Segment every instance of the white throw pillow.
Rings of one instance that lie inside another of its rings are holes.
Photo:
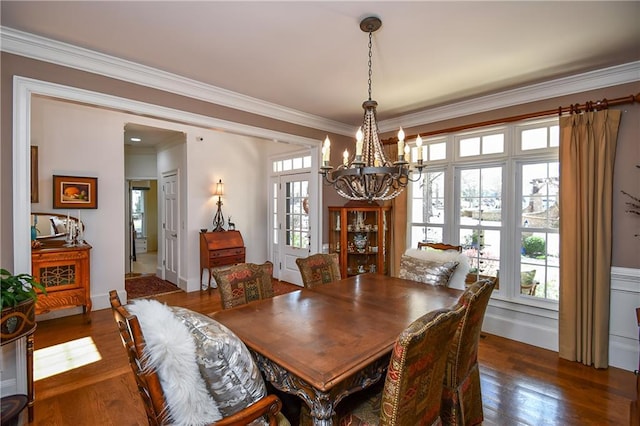
[[[169,307],[153,299],[137,299],[127,306],[127,310],[138,317],[146,343],[144,354],[147,358],[150,366],[157,371],[165,397],[170,415],[173,421],[172,425],[199,425],[208,424],[220,420],[222,416],[215,402],[209,393],[196,362],[196,345],[187,326],[178,319]]]
[[[469,272],[470,266],[469,258],[464,254],[455,250],[438,250],[429,248],[426,250],[409,248],[405,251],[405,255],[424,260],[439,262],[449,262],[454,261],[459,263],[453,274],[449,282],[448,287],[464,290],[466,277]]]

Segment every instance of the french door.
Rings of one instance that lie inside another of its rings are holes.
[[[282,280],[296,284],[302,285],[301,277],[296,262],[297,258],[309,256],[311,241],[313,237],[310,214],[310,207],[311,201],[309,180],[310,172],[274,177],[272,188],[273,220],[273,242],[274,276]]]

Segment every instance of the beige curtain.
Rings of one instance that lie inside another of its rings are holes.
[[[613,171],[618,129],[621,115],[620,110],[603,110],[605,111],[577,113],[560,118],[560,277],[559,334],[559,356],[563,358],[599,368],[608,368],[610,286]]]
[[[401,255],[406,251],[407,204],[407,188],[402,193],[390,202],[392,207],[391,213],[392,217],[391,240],[390,272],[390,276],[397,276],[400,266],[400,261]],[[397,152],[397,145],[384,145],[385,152],[390,161],[396,161],[398,157]]]

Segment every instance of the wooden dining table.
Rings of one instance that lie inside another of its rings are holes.
[[[351,277],[311,289],[303,289],[210,314],[211,317],[228,327],[242,340],[254,355],[260,369],[268,380],[278,389],[298,396],[308,405],[314,425],[331,425],[335,407],[346,396],[370,386],[382,378],[386,371],[393,345],[400,333],[413,321],[430,311],[455,305],[462,291],[450,288],[433,286],[418,282],[370,273]]]

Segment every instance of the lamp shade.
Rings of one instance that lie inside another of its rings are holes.
[[[218,183],[217,182],[216,187],[214,195],[217,196],[223,196],[224,194],[224,183],[223,185],[221,178]]]

